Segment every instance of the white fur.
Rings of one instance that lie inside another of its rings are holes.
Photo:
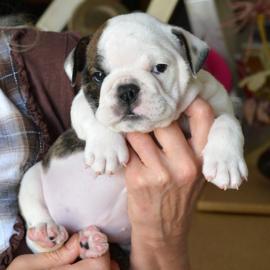
[[[243,149],[244,139],[240,125],[234,115],[231,101],[223,86],[214,79],[210,74],[203,70],[198,73],[196,78],[192,77],[187,64],[179,50],[179,42],[171,32],[172,27],[161,23],[151,17],[141,14],[133,14],[116,17],[110,20],[98,43],[98,53],[103,55],[105,71],[110,73],[105,79],[102,85],[99,106],[95,113],[85,97],[82,88],[74,100],[71,109],[72,126],[75,130],[79,138],[86,141],[86,147],[84,153],[86,163],[97,173],[107,173],[114,172],[128,160],[128,151],[123,132],[138,131],[147,132],[156,127],[165,127],[179,116],[198,95],[210,103],[216,115],[216,119],[209,133],[207,144],[203,151],[203,173],[207,179],[217,186],[224,189],[230,188],[234,189],[238,188],[243,180],[247,178],[247,169],[243,155]],[[40,182],[40,165],[38,164],[30,169],[23,178],[19,197],[20,208],[28,226],[35,226],[44,222],[51,222],[51,218],[45,205]],[[135,79],[141,88],[140,95],[141,103],[133,110],[144,117],[142,121],[122,121],[121,112],[115,113],[117,102],[116,96],[117,86],[122,83],[128,83]],[[164,74],[154,75],[150,72],[153,66],[160,63],[168,63],[168,69]],[[66,65],[68,76],[72,78],[71,66]],[[79,180],[80,170],[77,170]]]
[[[109,21],[108,25],[100,38],[98,45],[98,53],[102,55],[104,59],[102,64],[105,71],[109,72],[102,85],[100,96],[100,104],[97,110],[96,115],[97,120],[109,127],[117,132],[128,132],[135,131],[148,132],[157,127],[162,127],[166,126],[175,118],[179,116],[178,108],[181,97],[186,94],[187,85],[190,75],[187,64],[180,54],[179,42],[175,36],[171,32],[172,28],[165,24],[160,23],[154,18],[139,13],[115,17]],[[120,110],[117,104],[116,95],[118,86],[122,84],[128,83],[135,80],[140,88],[140,103],[133,111],[144,117],[143,121],[122,121],[122,115],[115,114],[115,107]],[[164,74],[154,75],[151,71],[155,65],[160,64],[168,64],[168,68]]]
[[[19,204],[21,213],[25,220],[27,228],[40,226],[41,223],[49,223],[47,224],[54,223],[45,204],[43,193],[41,178],[41,163],[37,163],[26,172],[23,177],[20,188],[19,193]],[[26,234],[26,241],[29,248],[34,252],[42,252],[43,250],[39,247],[32,241],[31,241]]]
[[[73,54],[75,49],[73,49],[70,53],[65,61],[64,68],[67,75],[70,80],[71,81],[72,81],[73,69],[74,62],[73,59]]]
[[[73,126],[79,135],[83,133],[92,134],[94,129],[89,120],[90,116],[98,125],[103,124],[103,126],[113,130],[117,133],[135,131],[148,132],[157,127],[165,127],[179,116],[195,98],[198,94],[210,103],[217,117],[209,135],[208,142],[203,152],[204,163],[203,172],[206,178],[221,188],[238,188],[243,179],[247,179],[247,171],[243,155],[243,148],[244,140],[239,122],[234,116],[232,103],[224,87],[207,72],[201,69],[196,78],[192,78],[188,69],[188,65],[179,52],[179,42],[171,32],[172,27],[161,23],[151,17],[141,14],[132,14],[117,17],[112,19],[103,33],[98,44],[98,52],[105,59],[103,63],[104,69],[110,74],[104,79],[101,89],[99,106],[95,114],[88,106],[76,106],[76,98],[72,108],[72,120]],[[132,111],[146,118],[141,121],[123,121],[121,113],[114,113],[117,106],[117,87],[122,84],[128,83],[134,80],[141,87],[140,93],[141,103]],[[89,165],[92,161],[92,149],[99,151],[95,140],[88,135],[86,153],[86,159]],[[168,68],[164,74],[155,75],[151,73],[152,66],[160,63],[168,63]],[[99,166],[95,165],[94,169],[104,167],[104,160],[109,163],[108,155],[102,154],[103,160],[99,155]],[[101,139],[106,145],[111,139],[103,139],[107,132],[105,130]],[[79,97],[85,100],[81,92]],[[99,153],[103,153],[102,147]],[[85,120],[81,119],[83,114]],[[103,172],[109,171],[105,168]]]
[[[122,165],[126,164],[128,160],[128,150],[125,139],[121,133],[116,133],[106,127],[96,120],[93,112],[81,89],[80,91],[73,101],[71,111],[72,126],[76,130],[77,136],[81,139],[86,141],[85,154],[85,163],[89,166],[97,173],[113,173]]]
[[[235,117],[233,113],[233,105],[224,87],[208,73],[204,71],[201,71],[197,80],[203,84],[200,87],[201,90],[199,95],[209,102],[217,116],[210,130],[208,137],[208,141],[203,151],[203,173],[206,179],[222,189],[238,189],[244,179],[247,179],[248,173],[246,164],[244,160],[243,153],[244,139],[239,121]]]

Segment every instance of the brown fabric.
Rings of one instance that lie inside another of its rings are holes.
[[[21,113],[36,125],[36,130],[40,132],[39,154],[36,160],[41,159],[48,149],[50,144],[65,130],[70,126],[70,105],[75,93],[71,86],[70,82],[64,71],[63,67],[65,59],[70,51],[76,46],[79,37],[71,33],[40,32],[35,29],[20,29],[10,28],[8,32],[12,38],[9,42],[11,48],[12,58],[15,62],[13,73],[18,75],[13,77],[14,83],[20,87],[19,92],[22,96],[26,104],[26,112],[24,108],[20,108]],[[24,236],[24,228],[22,220],[19,217],[14,227],[15,234],[10,238],[10,247],[0,255],[0,270],[5,269],[12,259],[16,250]],[[7,87],[13,89],[15,87]],[[31,147],[30,151],[34,150]]]
[[[5,270],[10,263],[14,256],[14,253],[17,249],[21,242],[24,237],[25,234],[24,225],[22,220],[19,216],[14,226],[14,231],[17,233],[13,234],[13,235],[10,240],[10,247],[4,252],[0,254],[0,262],[1,262],[0,266],[0,270]]]
[[[22,52],[28,48],[23,49],[19,47],[20,40],[24,35],[28,35],[29,31],[27,28],[22,30],[12,30],[12,38],[10,43],[11,51],[12,58],[15,63],[15,67],[18,73],[18,83],[20,87],[20,93],[22,94],[25,101],[26,102],[27,112],[31,117],[31,119],[40,131],[41,132],[40,136],[44,147],[40,153],[38,160],[46,153],[49,147],[51,141],[47,125],[42,114],[41,109],[39,105],[35,100],[34,95],[34,91],[31,91],[27,75],[27,72],[25,68],[24,63],[22,56]]]
[[[24,92],[28,101],[28,108],[40,125],[42,116],[47,124],[52,143],[64,130],[70,126],[70,105],[75,93],[67,76],[64,71],[64,62],[68,54],[77,44],[79,37],[73,33],[65,33],[43,32],[32,29],[26,29],[17,32],[14,39],[13,54],[19,70],[20,78]],[[17,48],[22,52],[16,53],[16,45],[21,45]]]
[[[33,118],[27,111],[20,87],[18,73],[14,61],[11,56],[10,51],[10,44],[14,31],[4,28],[0,28],[0,81],[1,103],[1,108],[8,112],[0,116],[0,153],[1,174],[0,189],[0,226],[1,236],[0,234],[1,249],[6,248],[0,255],[0,270],[5,269],[13,257],[13,253],[17,248],[24,235],[24,227],[21,219],[17,218],[14,225],[13,219],[18,215],[17,194],[20,180],[25,170],[35,163],[46,151],[46,144],[41,135],[40,129],[32,122]],[[11,236],[1,225],[5,223],[10,219],[10,224],[13,228]],[[9,246],[3,245],[7,241],[9,242]]]

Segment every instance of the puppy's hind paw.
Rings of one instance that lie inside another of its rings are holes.
[[[30,227],[27,231],[27,241],[30,248],[35,252],[46,252],[55,250],[62,246],[68,238],[68,234],[65,228],[54,223],[41,223],[36,226],[32,227]]]
[[[107,252],[109,248],[108,240],[106,235],[100,232],[100,231],[97,227],[93,226],[90,226],[85,229],[81,231],[80,231],[79,235],[80,239],[80,256],[82,259],[89,258],[93,258],[101,256]]]

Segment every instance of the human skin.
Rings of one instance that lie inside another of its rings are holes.
[[[160,146],[158,146],[149,134],[131,133],[126,136],[130,146],[130,159],[125,170],[128,195],[128,212],[132,228],[131,241],[131,270],[185,270],[189,269],[187,251],[187,238],[191,213],[197,195],[202,185],[201,176],[201,153],[206,143],[209,130],[213,122],[214,116],[212,109],[203,99],[196,99],[188,108],[185,113],[188,116],[192,139],[187,141],[177,122],[172,123],[169,127],[154,130],[154,135]],[[96,259],[87,259],[74,263],[79,254],[79,242],[78,237],[76,233],[62,248],[54,252],[31,255],[23,255],[16,258],[6,270],[14,270],[24,269],[33,270],[43,270],[47,269],[56,270],[118,270],[119,268],[115,262],[110,261],[108,253]]]
[[[85,259],[78,262],[74,263],[80,254],[79,239],[78,234],[74,234],[68,241],[65,245],[58,250],[52,252],[36,254],[22,255],[15,258],[7,269],[8,270],[49,270],[47,269],[54,270],[119,270],[118,266],[115,262],[110,260],[110,257],[108,252],[104,255],[100,257],[91,259]]]
[[[126,183],[128,194],[128,211],[132,228],[131,243],[131,270],[157,270],[161,269],[180,270],[185,270],[189,269],[187,250],[187,238],[193,205],[203,183],[201,175],[201,153],[207,141],[208,133],[214,119],[213,111],[207,103],[200,99],[196,99],[185,112],[189,119],[190,130],[192,136],[191,140],[187,141],[177,122],[172,123],[169,127],[154,130],[154,135],[160,147],[155,142],[149,134],[131,133],[127,135],[127,139],[132,148],[129,162],[126,171]]]

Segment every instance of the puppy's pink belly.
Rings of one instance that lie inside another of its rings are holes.
[[[112,176],[96,176],[91,169],[85,169],[83,158],[83,153],[81,152],[66,158],[52,161],[48,173],[42,174],[43,188],[45,201],[51,215],[56,223],[65,226],[66,229],[73,232],[78,231],[90,225],[97,225],[102,231],[108,235],[110,241],[121,243],[128,243],[130,239],[130,225],[128,220],[127,207],[127,195],[124,183],[124,176],[122,171]]]

